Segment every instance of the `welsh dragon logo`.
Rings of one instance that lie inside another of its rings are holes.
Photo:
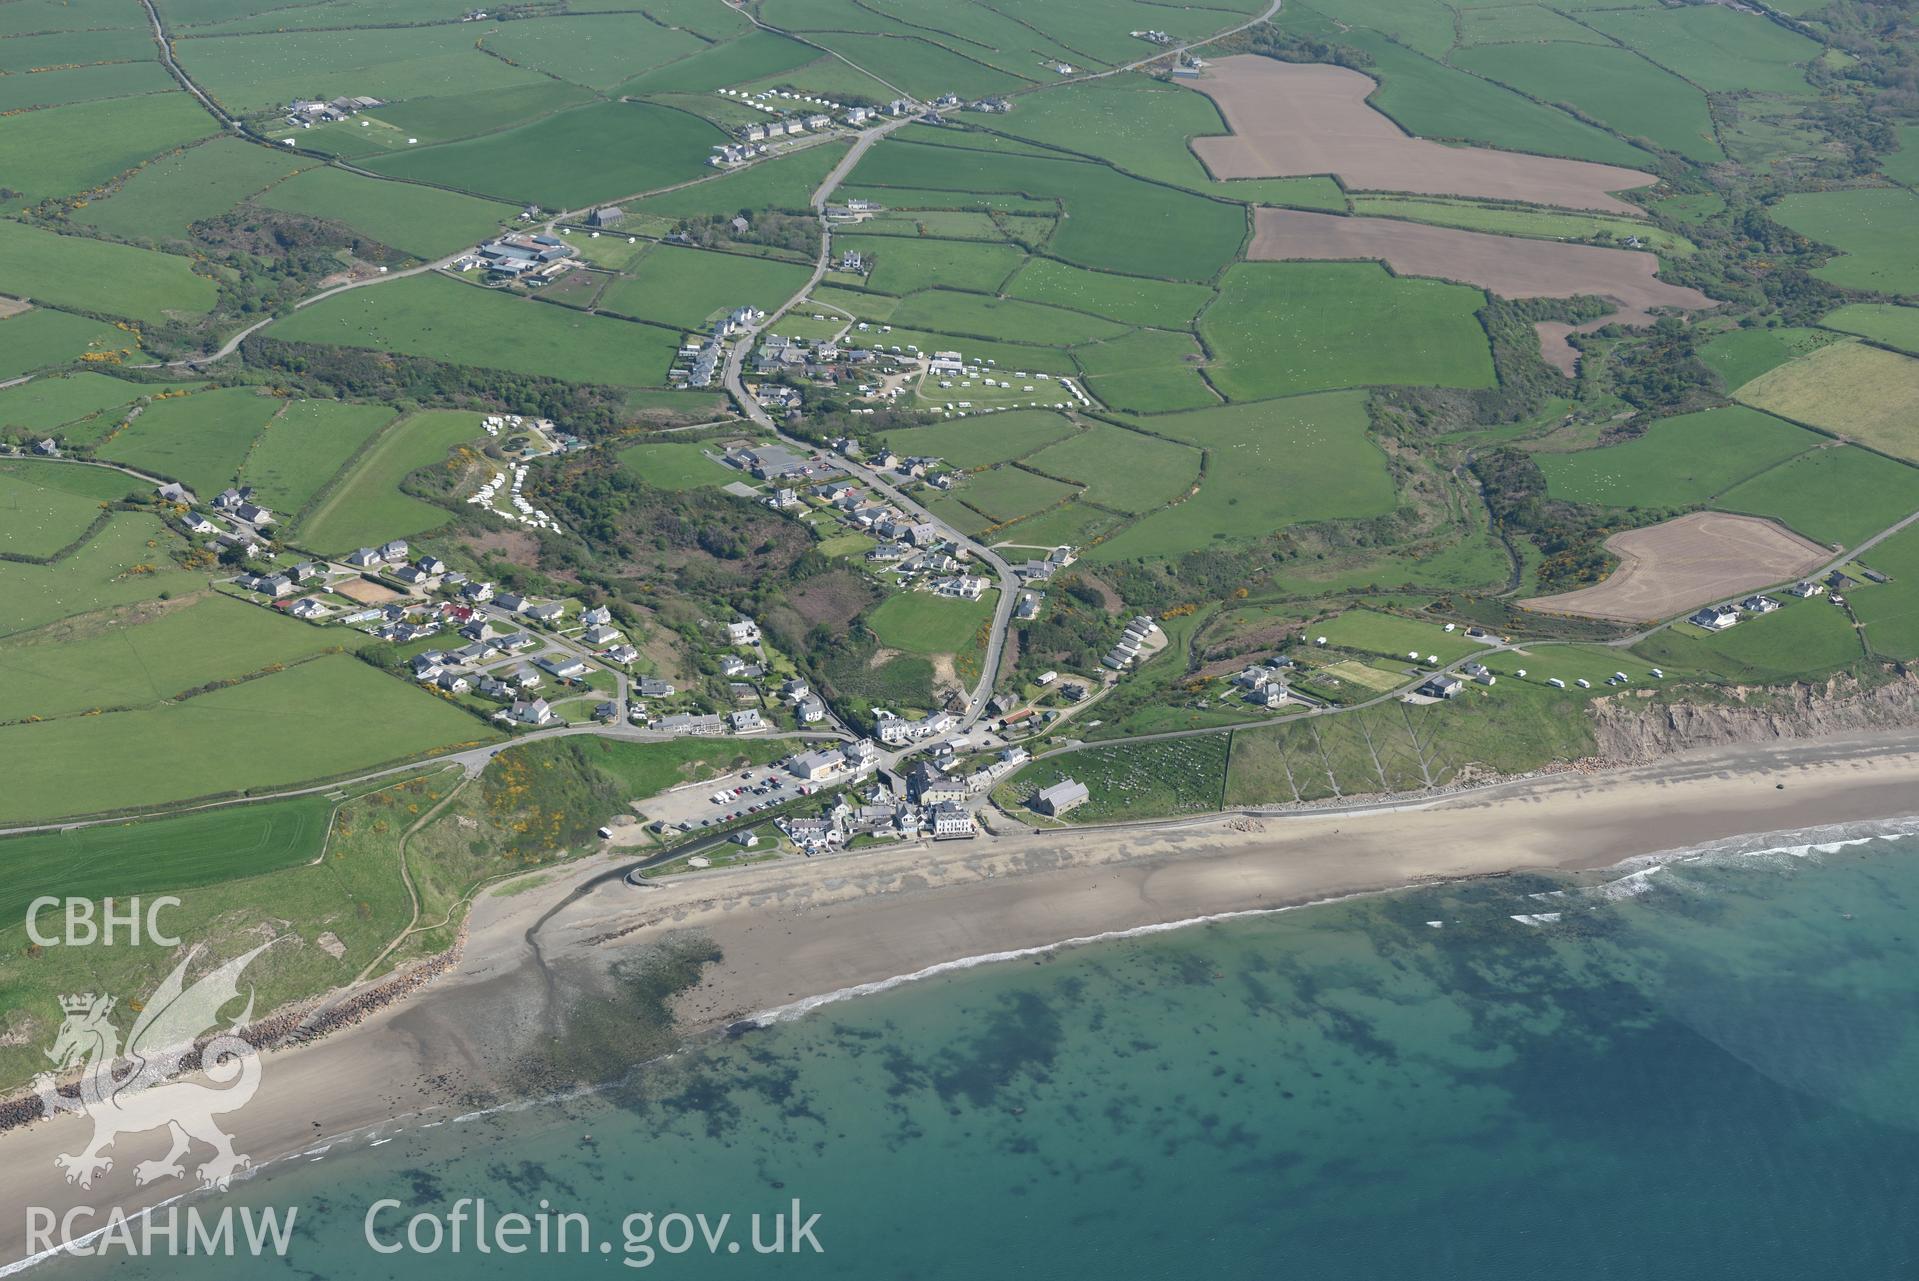
[[[183,1162],[195,1141],[213,1148],[213,1156],[194,1171],[205,1188],[222,1189],[250,1162],[215,1118],[242,1109],[259,1088],[259,1052],[234,1033],[252,1017],[253,999],[249,990],[246,1008],[220,1032],[220,1011],[239,996],[239,976],[270,942],[225,963],[187,987],[183,976],[200,949],[190,951],[139,1010],[124,1049],[110,1017],[115,998],[90,994],[62,997],[64,1020],[49,1056],[59,1070],[82,1067],[77,1099],[57,1092],[53,1072],[40,1074],[34,1082],[46,1116],[82,1110],[93,1122],[93,1137],[81,1152],[55,1158],[67,1181],[87,1188],[113,1165],[106,1151],[119,1136],[167,1128],[172,1146],[162,1159],[139,1162],[134,1171],[139,1186],[187,1174]],[[200,1048],[201,1072],[220,1088],[194,1081],[170,1080],[198,1040],[209,1031],[218,1032]]]

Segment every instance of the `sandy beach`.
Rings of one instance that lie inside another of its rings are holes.
[[[266,1055],[259,1094],[228,1121],[238,1147],[260,1167],[335,1141],[485,1106],[508,1092],[506,1066],[616,961],[663,940],[697,934],[714,942],[722,955],[680,999],[675,1013],[690,1033],[955,961],[1231,912],[1279,908],[1371,890],[1520,870],[1605,868],[1628,858],[1755,834],[1910,816],[1919,810],[1919,733],[1903,732],[1714,751],[1608,773],[1570,773],[1513,781],[1453,796],[1331,811],[1212,816],[1169,824],[1018,835],[892,848],[679,877],[647,890],[614,879],[568,895],[618,863],[595,859],[532,891],[479,902],[459,966],[417,994],[319,1042]],[[164,1151],[164,1133],[128,1136],[113,1147],[114,1168],[89,1190],[62,1183],[53,1158],[84,1146],[88,1122],[72,1114],[0,1135],[0,1191],[13,1207],[148,1206],[181,1191],[177,1180],[145,1190],[133,1186],[134,1163]],[[0,1265],[25,1254],[25,1220],[15,1213],[0,1220]]]

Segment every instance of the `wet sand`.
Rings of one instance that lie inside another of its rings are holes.
[[[491,1099],[503,1089],[502,1064],[549,1028],[556,1007],[591,986],[589,976],[653,943],[694,933],[715,941],[723,956],[677,1004],[688,1032],[716,1029],[771,1010],[960,960],[1237,911],[1279,908],[1375,889],[1518,870],[1601,868],[1631,857],[1753,833],[1906,816],[1919,808],[1919,732],[1903,732],[1699,754],[1626,771],[1553,774],[1440,798],[1336,811],[1209,817],[1160,826],[1010,835],[1003,838],[902,847],[678,877],[650,890],[611,879],[558,908],[573,890],[618,864],[598,859],[530,892],[480,900],[459,966],[435,984],[322,1041],[266,1055],[259,1095],[229,1120],[239,1149],[259,1163],[309,1151],[340,1136],[447,1117]],[[132,1165],[163,1150],[163,1134],[129,1136],[114,1147],[115,1168],[90,1191],[61,1182],[52,1159],[85,1143],[86,1122],[70,1115],[0,1135],[0,1188],[10,1206],[146,1206],[180,1191],[180,1184],[133,1188]],[[15,1214],[0,1218],[0,1261],[22,1256],[25,1222]],[[536,925],[538,958],[526,939]]]
[[[1655,176],[1623,167],[1475,147],[1454,147],[1407,135],[1394,121],[1365,102],[1378,83],[1361,72],[1327,64],[1292,64],[1256,55],[1236,55],[1214,61],[1201,79],[1189,83],[1215,100],[1232,134],[1194,139],[1191,147],[1213,175],[1220,179],[1336,175],[1348,189],[1485,197],[1637,215],[1644,212],[1610,193],[1651,185]]]

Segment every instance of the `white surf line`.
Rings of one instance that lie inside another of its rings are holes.
[[[828,1004],[879,993],[949,973],[1101,943],[1146,937],[1208,924],[1273,915],[1398,892],[1415,886],[1409,884],[1362,891],[1282,906],[1234,910],[1102,932],[1022,948],[975,955],[931,965],[909,973],[842,988],[820,995],[802,999],[739,1019],[737,1024],[764,1027],[796,1019]]]

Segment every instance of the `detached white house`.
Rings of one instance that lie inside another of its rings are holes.
[[[1740,613],[1737,607],[1730,605],[1719,605],[1699,610],[1687,620],[1694,625],[1710,631],[1722,631],[1736,625],[1740,620]]]
[[[536,726],[549,724],[554,718],[550,705],[543,698],[527,701],[517,701],[512,704],[510,711],[511,718],[517,723]]]

